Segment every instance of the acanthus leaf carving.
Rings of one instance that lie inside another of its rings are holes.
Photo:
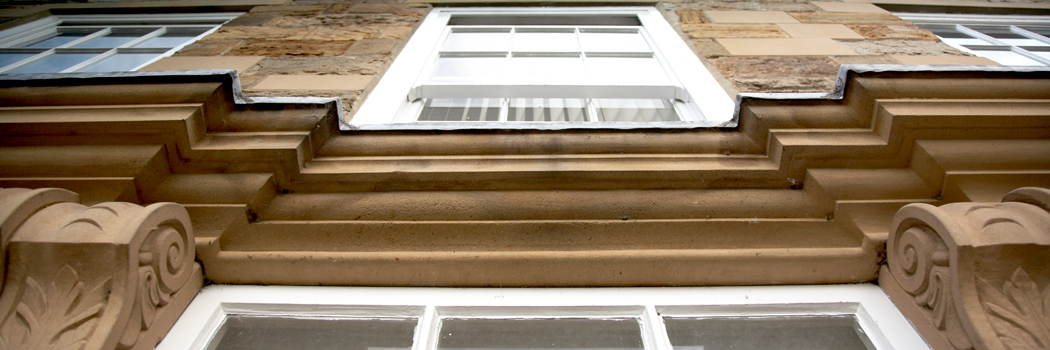
[[[79,349],[83,347],[94,326],[96,320],[103,310],[110,286],[110,278],[102,278],[92,283],[89,289],[70,266],[66,265],[47,283],[46,288],[30,275],[25,278],[22,295],[13,313],[9,314],[0,327],[0,349]]]
[[[1037,286],[1024,269],[1017,268],[1009,281],[1004,282],[1001,291],[982,278],[978,276],[978,285],[984,308],[989,316],[989,321],[1005,348],[1014,350],[1029,349],[1050,349],[1050,287],[1045,288],[1041,293]]]

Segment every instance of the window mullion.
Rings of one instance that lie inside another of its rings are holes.
[[[30,57],[28,57],[20,61],[16,62],[4,67],[0,67],[0,74],[4,74],[50,56],[56,53],[54,49],[49,49]]]
[[[166,26],[146,34],[140,37],[117,47],[118,48],[129,48],[139,44],[153,38],[166,34],[167,30]]]
[[[1050,66],[1050,59],[1034,54],[1027,50],[1023,48],[1016,46],[1011,46],[1011,52],[1025,57],[1038,62],[1044,65]]]
[[[113,56],[117,54],[117,49],[114,48],[106,51],[93,57],[66,69],[61,71],[60,73],[68,73],[75,72],[79,70],[99,62],[103,60]]]
[[[111,28],[107,27],[91,34],[65,44],[56,47],[56,49],[66,48],[70,48],[81,44],[94,39],[108,35],[112,33]]]
[[[1034,32],[1029,31],[1025,29],[1012,25],[1011,25],[1009,29],[1013,33],[1021,35],[1031,39],[1039,41],[1046,44],[1050,44],[1050,38]]]
[[[967,27],[962,25],[956,25],[955,30],[967,35],[987,41],[995,45],[1006,46],[1010,46],[1010,44],[1001,41],[990,36]]]
[[[656,350],[674,350],[671,343],[662,319],[656,309],[654,305],[646,305],[645,310],[641,318],[643,325],[643,340],[651,342],[651,344],[647,344],[647,349]]]
[[[421,318],[415,338],[413,342],[412,350],[436,350],[438,335],[438,330],[440,326],[440,321],[438,313],[434,305],[427,305]]]

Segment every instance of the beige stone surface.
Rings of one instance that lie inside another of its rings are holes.
[[[889,13],[889,12],[875,5],[866,3],[856,3],[834,2],[826,2],[812,1],[810,3],[827,12],[841,12],[864,13]]]
[[[252,90],[327,90],[344,91],[363,90],[374,78],[374,76],[366,75],[270,75],[254,86]]]
[[[274,13],[285,14],[317,14],[327,8],[327,5],[323,4],[319,4],[315,5],[281,5],[259,6],[253,7],[249,13],[256,14]]]
[[[1041,347],[1040,340],[1050,338],[1050,328],[1043,326],[1050,317],[1041,305],[1050,293],[1050,266],[1045,263],[1050,254],[1050,189],[1027,187],[1010,192],[998,203],[954,203],[937,207],[927,204],[912,204],[904,207],[895,215],[887,244],[888,273],[893,277],[879,280],[891,298],[928,341],[940,349],[976,348],[981,349],[1035,349]]]
[[[144,207],[129,203],[111,202],[85,206],[80,204],[76,194],[62,189],[50,188],[38,189],[0,188],[0,221],[3,225],[3,251],[8,253],[4,261],[5,281],[0,300],[3,316],[0,320],[0,338],[7,349],[44,349],[76,346],[83,349],[151,349],[162,339],[202,286],[203,278],[200,267],[195,261],[195,241],[190,217],[182,206],[172,203],[158,203]]]
[[[184,47],[177,52],[174,56],[219,56],[226,53],[235,46],[239,44],[244,40],[240,39],[231,39],[229,40],[200,40]]]
[[[284,57],[336,56],[340,55],[348,49],[352,44],[354,40],[245,40],[230,50],[226,55],[235,56],[261,56],[278,58]]]
[[[863,55],[880,55],[884,54],[895,55],[923,55],[936,56],[940,55],[957,56],[967,56],[968,54],[961,51],[939,41],[909,40],[868,40],[866,41],[841,41],[840,43],[852,50]]]
[[[988,58],[972,56],[932,56],[910,55],[891,55],[892,58],[904,64],[913,65],[999,65],[998,63]]]
[[[846,26],[867,38],[872,39],[914,39],[936,41],[940,40],[935,34],[923,28],[913,25],[873,25],[851,24]]]
[[[864,39],[864,37],[844,25],[838,24],[800,24],[783,23],[776,25],[779,27],[791,37],[796,38],[820,38],[843,39]]]
[[[821,38],[795,38],[773,39],[751,38],[719,38],[715,40],[729,52],[734,55],[854,55],[858,53],[831,39]]]
[[[392,53],[400,42],[399,40],[390,38],[378,39],[372,39],[368,38],[355,41],[353,45],[342,54],[345,56],[376,55],[388,55]]]
[[[791,12],[790,15],[794,18],[803,23],[826,23],[849,24],[878,24],[907,25],[911,22],[904,21],[893,15],[888,13],[868,13],[846,12]]]
[[[733,11],[709,10],[703,12],[711,23],[798,23],[799,21],[785,12],[779,11]]]
[[[683,24],[695,24],[706,23],[708,22],[702,10],[678,10],[677,13],[679,17],[679,22]]]
[[[218,57],[165,57],[139,70],[142,71],[188,70],[195,69],[232,69],[237,70],[239,74],[243,75],[248,69],[252,67],[264,58],[260,56],[242,56],[236,57],[224,56]]]
[[[854,56],[832,56],[831,59],[839,64],[901,64],[901,62],[892,58],[890,55],[858,55]]]
[[[265,39],[274,40],[300,40],[306,38],[304,37],[312,31],[308,28],[282,27],[253,27],[236,26],[232,27],[222,27],[217,31],[209,35],[202,40],[213,41],[211,40],[252,39],[261,40]]]
[[[307,40],[338,41],[336,40],[359,40],[369,38],[382,38],[407,39],[409,35],[414,29],[408,26],[349,26],[345,27],[323,27],[317,28],[303,38]]]
[[[702,55],[709,58],[714,57],[728,56],[731,55],[728,51],[714,40],[712,39],[699,39],[692,41]]]
[[[681,24],[682,30],[691,37],[699,39],[704,38],[783,38],[788,36],[778,26],[771,24],[734,24],[712,23],[710,24]]]

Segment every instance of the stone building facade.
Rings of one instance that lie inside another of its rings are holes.
[[[1050,174],[1050,69],[1005,67],[958,50],[886,10],[1050,13],[1047,2],[994,3],[932,0],[870,1],[691,1],[644,3],[659,9],[730,96],[737,96],[736,127],[680,130],[339,131],[340,122],[350,121],[429,11],[438,6],[618,6],[620,2],[529,3],[301,0],[236,0],[218,4],[200,1],[9,2],[0,14],[2,30],[56,13],[246,12],[208,36],[133,74],[0,76],[0,230],[6,258],[0,337],[11,348],[153,348],[203,284],[502,287],[599,287],[878,283],[934,349],[1018,349],[1047,347],[1050,222]],[[43,300],[66,300],[80,318],[74,320],[27,301],[34,295]],[[44,326],[20,326],[32,315]]]

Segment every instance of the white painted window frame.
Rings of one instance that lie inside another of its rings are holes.
[[[1050,66],[1050,58],[1039,56],[1021,47],[1004,42],[968,27],[974,25],[985,25],[1008,26],[1008,30],[1013,33],[1031,39],[1050,44],[1050,38],[1018,27],[1022,25],[1033,25],[1050,26],[1050,16],[1012,15],[980,15],[946,14],[908,13],[893,13],[897,16],[918,25],[928,24],[943,25],[954,25],[954,30],[969,36],[989,42],[989,47],[999,47],[1001,51],[1009,51],[1039,63],[1045,66]],[[975,52],[964,46],[945,41],[948,45],[965,52],[981,56],[980,52]]]
[[[925,342],[878,286],[870,284],[847,285],[659,288],[554,288],[532,289],[479,288],[473,289],[438,288],[308,287],[286,286],[247,286],[213,285],[205,287],[196,297],[156,349],[169,350],[205,349],[227,315],[367,318],[420,318],[414,333],[412,350],[433,350],[436,346],[441,317],[518,318],[607,318],[636,317],[641,319],[642,337],[645,350],[672,350],[661,317],[828,315],[855,315],[862,329],[877,350],[930,350]]]
[[[16,48],[22,45],[42,40],[60,34],[59,28],[94,27],[107,27],[92,34],[51,49],[47,49],[28,58],[0,67],[0,74],[4,74],[58,53],[96,53],[96,56],[57,73],[68,73],[75,72],[119,53],[158,53],[157,57],[135,67],[132,71],[142,68],[160,59],[171,55],[186,46],[218,30],[221,25],[243,14],[236,12],[225,13],[155,14],[72,15],[56,15],[5,30],[0,31],[0,52],[15,53],[26,50]],[[112,28],[163,27],[116,48],[107,50],[99,49],[79,49],[74,46],[111,33]],[[204,32],[176,47],[168,49],[141,49],[131,47],[149,39],[166,34],[168,28],[181,28],[208,28]],[[79,24],[74,26],[62,26],[71,22]]]
[[[341,130],[442,129],[561,129],[584,128],[680,128],[717,127],[729,125],[733,119],[735,104],[680,36],[654,7],[591,7],[583,8],[568,7],[564,8],[438,8],[430,12],[350,121],[341,121]],[[399,115],[419,113],[405,108],[419,108],[410,105],[409,96],[419,77],[433,62],[439,47],[448,32],[447,24],[451,16],[460,14],[479,15],[637,15],[647,36],[655,46],[654,50],[672,72],[672,80],[678,80],[681,89],[693,102],[677,108],[693,108],[697,116],[693,122],[630,123],[539,123],[517,122],[512,123],[474,122],[464,123],[406,122],[398,123]]]

